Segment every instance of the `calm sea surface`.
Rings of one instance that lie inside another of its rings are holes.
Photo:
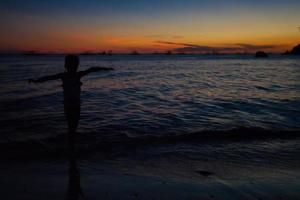
[[[77,131],[87,134],[92,134],[97,138],[112,138],[118,135],[126,135],[132,137],[137,137],[145,135],[153,135],[157,136],[175,134],[182,134],[205,130],[224,130],[239,127],[248,127],[263,128],[273,130],[300,130],[300,59],[296,57],[272,56],[267,59],[256,59],[251,56],[174,56],[147,56],[81,56],[80,70],[95,66],[113,67],[116,71],[95,73],[83,78],[82,95],[81,120]],[[0,141],[4,142],[11,141],[35,139],[46,139],[65,132],[67,128],[63,111],[61,81],[52,81],[41,84],[28,84],[26,79],[57,73],[64,71],[64,56],[0,56],[0,124],[1,130]]]

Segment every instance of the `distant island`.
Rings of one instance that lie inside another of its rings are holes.
[[[256,51],[255,57],[258,58],[264,58],[268,57],[268,54],[262,51],[258,51],[257,53]]]
[[[47,55],[47,54],[34,51],[27,51],[23,53],[23,55],[32,56],[38,56]]]
[[[298,44],[298,45],[294,47],[291,51],[287,51],[283,54],[286,55],[300,55],[300,44]]]

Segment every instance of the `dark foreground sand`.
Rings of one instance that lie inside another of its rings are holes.
[[[294,165],[288,168],[279,166],[271,167],[266,164],[254,166],[247,163],[235,163],[231,162],[203,160],[191,161],[182,160],[177,157],[165,156],[144,159],[126,158],[126,156],[117,157],[111,156],[108,158],[102,155],[95,155],[87,157],[83,156],[77,159],[77,167],[80,173],[81,179],[80,183],[84,199],[96,200],[97,199],[142,199],[140,200],[165,199],[185,200],[200,199],[300,199],[300,170]],[[0,189],[1,199],[18,200],[20,199],[41,200],[65,199],[67,192],[69,175],[68,171],[70,162],[62,158],[58,160],[48,158],[50,160],[9,162],[0,165]]]
[[[32,158],[28,157],[0,160],[0,200],[30,200],[77,199],[82,198],[92,200],[104,199],[111,200],[133,199],[150,200],[170,200],[233,199],[239,200],[244,199],[266,200],[283,199],[300,199],[300,140],[297,136],[289,139],[274,139],[214,141],[198,141],[186,143],[182,142],[144,145],[139,146],[133,145],[117,145],[111,148],[83,153],[76,148],[64,153],[61,157],[53,156],[45,156],[35,157],[41,152],[31,152]]]

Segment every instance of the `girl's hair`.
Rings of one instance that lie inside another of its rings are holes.
[[[65,69],[69,72],[77,72],[77,71],[79,64],[79,57],[76,55],[69,54],[71,55],[67,55],[65,58]]]

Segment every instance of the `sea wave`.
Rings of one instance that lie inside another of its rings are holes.
[[[103,137],[101,138],[97,137],[95,133],[77,133],[75,144],[81,154],[97,152],[104,153],[110,152],[113,150],[122,151],[122,152],[133,149],[144,148],[147,146],[164,146],[176,144],[182,144],[186,145],[191,144],[197,144],[201,145],[213,142],[221,143],[226,142],[237,143],[244,142],[246,143],[255,140],[265,140],[270,141],[275,139],[290,140],[299,139],[300,135],[298,130],[281,131],[277,130],[267,130],[259,128],[252,128],[241,127],[229,130],[205,130],[198,132],[182,134],[159,136],[150,135],[139,136],[126,133],[119,134],[113,133],[114,137],[107,138]],[[42,139],[31,139],[24,141],[2,141],[0,144],[0,154],[2,159],[11,159],[16,158],[20,159],[37,158],[42,158],[54,156],[65,156],[68,148],[65,134],[60,134],[55,137],[51,137]]]

